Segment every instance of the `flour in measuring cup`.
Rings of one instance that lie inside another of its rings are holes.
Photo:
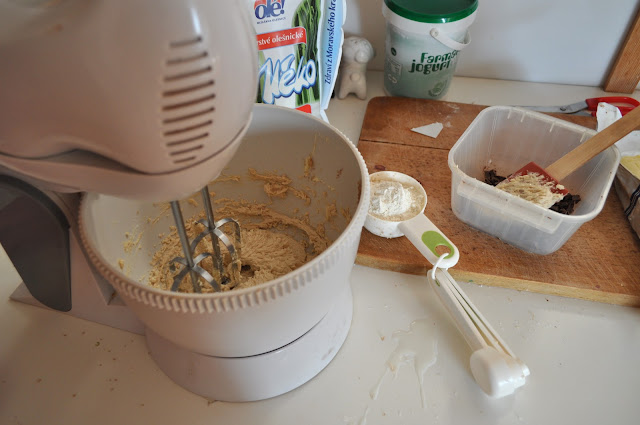
[[[411,218],[417,215],[421,210],[424,203],[424,197],[416,188],[396,181],[379,179],[381,180],[371,180],[371,197],[369,213],[375,217],[383,220],[392,221],[403,221]]]

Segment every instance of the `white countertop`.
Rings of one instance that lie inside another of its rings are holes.
[[[332,424],[343,425],[412,424],[637,424],[640,413],[640,309],[603,304],[463,283],[464,290],[531,371],[526,384],[513,395],[498,400],[486,396],[474,383],[468,364],[471,352],[423,277],[382,271],[355,265],[351,277],[354,296],[354,316],[349,336],[335,359],[315,378],[296,390],[273,399],[249,403],[212,402],[184,390],[165,377],[150,357],[143,337],[55,312],[8,300],[11,293],[21,281],[2,250],[0,260],[0,424],[155,424]],[[597,88],[461,78],[456,78],[445,100],[481,104],[562,104],[606,94]],[[421,400],[419,376],[412,362],[402,364],[395,377],[387,369],[387,361],[398,345],[394,332],[407,331],[415,320],[427,326],[437,350],[434,364],[423,374],[424,404]],[[353,141],[358,140],[366,103],[352,96],[343,100],[332,99],[328,114],[330,121]],[[382,95],[381,73],[369,73],[369,97]],[[371,394],[379,383],[377,398]]]

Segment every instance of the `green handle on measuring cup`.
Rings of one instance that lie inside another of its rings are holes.
[[[417,216],[409,220],[400,223],[399,228],[402,232],[433,266],[438,262],[440,256],[437,251],[438,247],[443,246],[449,249],[449,253],[439,262],[439,267],[447,269],[454,266],[459,261],[459,252],[457,248],[428,218],[423,214],[418,214]]]
[[[436,231],[431,230],[423,232],[421,239],[424,244],[434,255],[438,256],[436,249],[439,246],[443,246],[448,247],[450,251],[446,258],[451,258],[456,251],[454,246],[440,233]]]

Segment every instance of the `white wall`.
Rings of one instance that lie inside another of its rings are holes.
[[[620,46],[640,6],[640,0],[480,0],[476,20],[471,29],[472,44],[461,53],[456,73],[462,76],[594,86],[601,86],[606,78]],[[381,13],[382,0],[347,0],[347,16],[344,28],[346,36],[361,35],[368,39],[375,47],[377,54],[368,67],[374,70],[383,70],[384,56],[385,23]]]

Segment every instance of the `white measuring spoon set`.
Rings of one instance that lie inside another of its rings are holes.
[[[427,275],[427,279],[451,316],[473,352],[470,359],[470,368],[474,378],[483,391],[494,397],[503,397],[513,393],[515,389],[525,384],[525,379],[530,373],[529,369],[522,361],[518,359],[458,285],[447,270],[458,262],[459,252],[454,244],[423,214],[427,203],[427,195],[421,184],[408,175],[390,171],[371,173],[370,180],[379,179],[393,181],[416,189],[422,195],[423,203],[417,215],[404,221],[385,220],[369,214],[365,221],[365,228],[376,235],[389,238],[406,236],[434,267]],[[438,247],[444,247],[448,252],[438,254]]]

